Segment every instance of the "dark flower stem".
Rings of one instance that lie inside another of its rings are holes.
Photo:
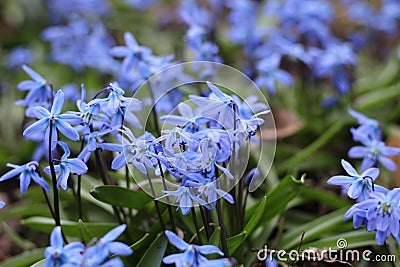
[[[78,219],[82,219],[83,221],[82,201],[81,198],[81,175],[78,175],[77,193],[78,211]],[[82,137],[81,145],[80,150],[81,153],[84,147],[84,138]]]
[[[221,198],[216,201],[216,206],[218,218],[218,222],[221,228],[221,239],[222,251],[223,251],[225,255],[223,256],[228,257],[229,257],[229,253],[227,243],[227,239],[226,230],[223,218],[221,202]]]
[[[52,179],[53,195],[53,196],[54,218],[56,226],[61,226],[60,215],[59,200],[59,196],[57,186],[57,179],[53,161],[52,156],[52,151],[51,147],[52,143],[52,139],[53,123],[51,119],[50,121],[49,128],[50,126],[49,132],[48,153],[48,157],[51,174]],[[62,230],[61,229],[62,236],[65,243],[69,243],[68,242]]]
[[[199,229],[197,218],[196,214],[195,209],[193,206],[191,209],[191,212],[194,223],[196,230],[197,238],[200,244],[202,244],[202,241]]]
[[[162,134],[161,133],[157,115],[155,108],[155,97],[152,89],[149,82],[149,90],[152,101],[154,104],[154,106],[151,111],[152,113],[153,119],[155,126],[157,134],[158,135]],[[175,232],[176,228],[174,220],[171,206],[169,197],[168,196],[166,197],[167,203],[167,207],[171,225],[172,231]],[[159,159],[157,159],[158,165],[162,180],[163,188],[165,190],[167,190],[164,173],[162,172],[162,168],[161,163]],[[155,150],[156,155],[158,153],[156,149]],[[150,183],[150,178],[149,181]]]
[[[201,215],[205,231],[207,240],[208,241],[210,240],[211,232],[209,225],[209,219],[208,221],[207,216],[205,212],[204,207],[200,206],[199,208],[200,208]]]
[[[165,225],[163,221],[161,212],[158,204],[158,200],[154,199],[156,196],[153,185],[147,170],[146,169],[146,174],[149,184],[151,192],[154,202],[158,217],[163,230],[166,230]]]
[[[48,196],[46,191],[42,188],[43,193],[48,207],[53,218],[54,220],[55,218],[55,216],[54,211],[51,205],[50,200]]]

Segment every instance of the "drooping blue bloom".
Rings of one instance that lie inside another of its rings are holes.
[[[171,196],[175,198],[176,198],[176,203],[180,203],[179,204],[177,209],[181,209],[182,215],[186,215],[190,212],[191,208],[196,206],[199,205],[203,206],[209,209],[211,209],[211,208],[207,203],[206,201],[199,197],[195,195],[192,188],[185,186],[179,186],[177,190],[173,191],[162,190],[164,191],[162,192],[166,194],[161,197],[155,199],[157,200],[168,196]]]
[[[163,262],[166,264],[175,264],[175,266],[180,267],[188,266],[197,267],[203,266],[204,267],[209,266],[222,267],[226,266],[228,267],[233,265],[229,259],[212,260],[208,260],[204,255],[215,254],[224,255],[221,250],[217,247],[212,245],[195,245],[187,243],[172,232],[166,229],[165,233],[171,244],[184,252],[170,255],[163,258]]]
[[[29,91],[24,100],[17,101],[16,103],[21,105],[28,106],[34,106],[40,104],[46,103],[53,98],[53,94],[52,90],[51,83],[45,79],[39,74],[24,64],[22,67],[25,72],[33,79],[31,80],[27,80],[20,82],[17,86],[18,89],[24,91]]]
[[[75,258],[80,258],[82,253],[84,249],[84,245],[79,242],[72,242],[65,246],[64,247],[64,243],[60,226],[56,226],[52,232],[50,242],[50,246],[46,248],[44,255],[45,255],[45,260],[44,267],[64,266],[63,264],[67,263],[70,259]]]
[[[350,149],[347,155],[352,158],[363,158],[361,166],[361,171],[364,171],[369,168],[372,167],[379,162],[381,164],[387,169],[394,172],[397,168],[396,164],[388,157],[391,156],[400,155],[400,148],[386,146],[384,142],[379,140],[373,139],[363,134],[361,134],[355,131],[352,131],[353,135],[355,139],[360,141],[364,146],[355,146]]]
[[[56,93],[50,113],[47,109],[40,106],[34,107],[33,112],[36,118],[40,120],[34,123],[24,130],[23,135],[28,139],[39,141],[48,141],[51,137],[51,147],[53,151],[55,147],[57,140],[57,129],[64,135],[68,138],[72,140],[79,140],[79,135],[75,129],[70,125],[82,123],[82,119],[78,116],[74,114],[70,113],[66,113],[60,114],[64,103],[64,93],[60,90]],[[50,125],[52,130],[52,135],[50,138]]]
[[[338,185],[343,186],[346,190],[349,197],[353,199],[358,199],[359,201],[363,201],[369,199],[369,195],[374,189],[373,183],[377,178],[379,174],[379,168],[370,168],[364,171],[361,175],[352,167],[350,163],[342,159],[341,163],[343,167],[350,176],[344,175],[340,175],[331,177],[327,182],[328,184],[333,185]]]
[[[117,46],[110,49],[110,54],[115,57],[124,58],[122,67],[124,72],[131,72],[132,68],[136,67],[137,63],[141,61],[146,61],[148,56],[152,55],[152,51],[150,48],[143,46],[139,46],[136,40],[133,35],[129,32],[125,32],[124,37],[125,42],[127,46]]]
[[[65,142],[59,141],[58,143],[64,151],[63,155],[56,165],[54,166],[55,172],[59,175],[57,181],[57,187],[59,190],[61,186],[65,191],[67,188],[67,182],[70,174],[76,174],[80,175],[86,173],[88,169],[85,163],[81,159],[77,158],[71,158],[73,159],[68,158],[70,155],[70,151],[68,146]],[[50,167],[46,167],[45,170],[46,173],[51,174]]]
[[[103,126],[100,130],[96,131],[92,131],[91,132],[90,127],[85,127],[85,132],[83,132],[83,138],[85,139],[86,143],[86,144],[78,156],[78,158],[84,161],[85,162],[87,162],[89,158],[91,153],[95,151],[98,148],[100,148],[99,144],[103,143],[104,140],[101,138],[105,135],[111,132],[112,130],[107,128]]]
[[[345,213],[344,218],[346,220],[353,217],[354,228],[358,228],[362,224],[366,224],[367,231],[376,231],[376,240],[377,244],[382,245],[391,233],[397,240],[400,244],[399,228],[400,230],[400,209],[399,205],[400,195],[400,189],[396,188],[386,193],[380,192],[373,192],[370,194],[370,198],[354,205]]]
[[[23,65],[28,64],[32,64],[33,60],[32,54],[30,50],[27,48],[23,46],[18,46],[13,49],[7,56],[5,60],[5,63],[8,68],[13,68],[20,67]]]
[[[231,194],[230,194],[222,189],[218,188],[217,185],[216,181],[211,181],[209,182],[208,182],[204,185],[200,186],[198,190],[200,194],[206,198],[208,203],[212,203],[215,207],[216,203],[216,202],[219,198],[223,198],[231,204],[234,204],[235,202]]]
[[[131,255],[133,252],[131,248],[127,245],[121,242],[117,241],[115,241],[125,230],[127,225],[123,224],[114,228],[107,233],[101,238],[97,241],[96,245],[97,249],[97,254],[102,255],[103,255],[103,259],[110,255],[114,255],[125,256]]]
[[[135,98],[129,98],[124,96],[125,91],[119,87],[117,83],[110,83],[109,87],[107,87],[109,93],[106,98],[97,98],[90,101],[86,106],[94,106],[99,104],[101,109],[106,114],[111,117],[110,128],[120,128],[124,121],[137,128],[142,128],[139,120],[134,113],[135,112],[141,110],[142,106],[141,101]]]
[[[357,129],[352,130],[353,133],[353,131],[357,133],[358,134],[353,134],[353,139],[356,141],[361,141],[356,138],[361,135],[365,135],[370,137],[372,139],[380,140],[381,138],[381,129],[378,121],[374,119],[369,118],[366,116],[354,110],[350,109],[349,114],[356,119],[360,125]]]
[[[121,144],[105,143],[97,145],[103,149],[122,153],[115,157],[112,163],[111,167],[113,170],[117,170],[121,168],[127,164],[133,164],[138,170],[144,174],[146,174],[148,169],[152,168],[155,163],[151,160],[151,156],[148,152],[149,146],[151,145],[151,141],[155,139],[151,134],[146,132],[145,134],[137,138],[133,134],[129,128],[124,127],[121,131],[122,135],[121,139]]]
[[[7,164],[8,168],[9,167],[15,168],[14,169],[4,174],[0,177],[0,182],[7,180],[16,176],[19,175],[20,185],[20,190],[22,194],[25,194],[29,185],[30,185],[31,179],[41,186],[44,190],[48,191],[51,189],[50,188],[47,182],[40,176],[39,175],[37,171],[38,165],[39,165],[37,161],[32,161],[20,166],[8,163]]]

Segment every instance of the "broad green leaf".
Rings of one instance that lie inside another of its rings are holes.
[[[312,247],[321,249],[330,247],[334,249],[339,249],[337,248],[346,249],[350,249],[355,248],[372,245],[376,245],[375,236],[376,232],[367,232],[365,228],[364,229],[354,230],[349,232],[345,232],[335,235],[324,238],[314,241],[302,244],[302,249],[306,249]],[[338,243],[341,241],[343,243],[340,243],[341,247],[338,247]],[[344,246],[341,244],[347,244]]]
[[[268,200],[268,204],[266,208],[264,213],[260,217],[257,226],[265,225],[277,215],[283,212],[288,204],[298,193],[303,186],[304,182],[304,175],[300,180],[296,180],[293,176],[287,176],[274,188],[269,192],[266,196]],[[245,218],[248,224],[252,219],[252,215],[255,214],[255,211],[260,204],[253,206],[247,210]],[[259,203],[265,201],[263,198]]]
[[[135,191],[123,187],[111,185],[102,185],[104,186],[99,186],[90,191],[91,195],[98,200],[103,202],[114,206],[125,207],[134,209],[139,210],[143,208],[148,203],[152,201],[152,198],[143,191]]]
[[[163,259],[167,244],[167,239],[165,235],[164,234],[160,234],[153,242],[145,253],[142,258],[139,262],[137,266],[138,267],[147,267],[151,266],[154,267],[161,266],[162,261],[162,257]]]
[[[349,207],[345,207],[318,218],[309,223],[302,225],[283,234],[277,248],[288,249],[296,248],[300,241],[301,236],[303,231],[306,231],[303,239],[303,243],[309,242],[316,239],[324,237],[322,235],[326,233],[335,229],[339,232],[343,232],[347,230],[351,230],[353,227],[351,222],[347,222],[343,221],[343,217],[345,212]]]
[[[3,267],[24,267],[29,266],[36,263],[44,258],[44,248],[38,248],[40,249],[35,249],[24,252],[6,260],[0,264]]]
[[[55,226],[53,218],[41,217],[32,217],[21,221],[23,224],[34,229],[47,233],[51,233]],[[89,232],[93,235],[97,237],[101,237],[106,233],[113,228],[118,226],[114,223],[87,222],[89,223],[85,223],[85,226]],[[67,236],[80,237],[80,230],[79,223],[73,221],[61,220],[61,224],[64,232]]]
[[[141,247],[142,247],[145,242],[150,236],[149,232],[148,234],[147,232],[143,237],[132,245],[130,246],[133,251],[134,249],[134,251]]]
[[[12,205],[8,206],[1,211],[0,214],[0,221],[4,221],[8,219],[9,218],[21,218],[35,216],[51,216],[47,206],[43,204],[34,203],[23,201],[22,201],[17,204]]]

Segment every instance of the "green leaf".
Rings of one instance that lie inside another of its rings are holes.
[[[150,236],[149,232],[148,234],[147,232],[143,237],[132,245],[130,246],[133,251],[134,249],[134,251],[143,246],[145,242]]]
[[[85,243],[87,243],[91,241],[95,236],[92,235],[87,228],[84,222],[80,219],[78,221],[79,231],[81,239],[85,241]]]
[[[246,232],[244,231],[240,233],[227,239],[228,250],[230,254],[233,254],[239,247],[245,239],[246,237]]]
[[[321,249],[330,247],[334,249],[338,249],[339,247],[337,245],[339,241],[345,240],[346,246],[340,248],[345,249],[349,249],[367,246],[376,244],[375,237],[376,232],[368,232],[364,229],[360,229],[358,230],[353,230],[349,232],[346,232],[320,239],[316,241],[309,242],[302,245],[302,248],[305,249],[312,247]]]
[[[34,229],[47,233],[51,233],[55,226],[53,218],[41,217],[32,217],[21,221],[23,224]],[[86,222],[85,226],[89,232],[93,235],[97,237],[101,237],[106,233],[113,228],[118,225],[114,223],[106,223]],[[64,233],[68,236],[76,237],[80,237],[80,228],[78,222],[69,221],[65,220],[61,220],[61,224],[63,228]]]
[[[213,232],[210,237],[209,244],[212,245],[219,246],[220,242],[221,234],[220,236],[221,231],[221,227],[217,226]]]
[[[329,192],[318,189],[314,187],[306,186],[302,189],[301,194],[301,196],[306,199],[310,200],[314,202],[322,203],[332,208],[341,208],[347,206],[351,204],[350,201],[344,199],[340,197]]]
[[[6,260],[0,264],[3,267],[24,267],[29,266],[36,263],[44,258],[44,249],[42,248],[38,248],[40,249],[35,249],[24,252]]]
[[[338,132],[342,130],[346,122],[345,120],[339,120],[334,123],[312,143],[298,153],[297,153],[292,157],[280,164],[277,169],[280,173],[289,169],[292,167],[297,165],[309,157],[324,145],[330,140],[336,136]]]
[[[137,267],[146,267],[150,266],[154,267],[161,266],[162,260],[163,257],[166,249],[167,243],[167,239],[165,235],[164,234],[160,234],[153,242],[150,246],[148,250],[147,250],[138,264]]]
[[[281,239],[278,245],[278,248],[287,249],[291,249],[296,248],[300,241],[301,236],[303,231],[306,231],[303,239],[303,243],[309,242],[318,238],[322,238],[324,234],[330,231],[335,230],[340,233],[353,228],[352,223],[343,221],[343,217],[345,212],[349,207],[345,207],[318,218],[309,223],[302,225],[283,234]]]
[[[268,200],[268,206],[265,211],[261,215],[258,221],[257,226],[266,225],[270,221],[277,215],[283,212],[290,201],[298,194],[304,183],[304,176],[302,176],[300,180],[296,180],[293,176],[287,176],[274,188],[269,192],[266,196]],[[245,217],[247,224],[253,219],[252,217],[256,210],[260,205],[260,204],[253,206],[246,211],[246,215]],[[267,200],[263,199],[258,202],[260,203]]]
[[[100,201],[114,206],[125,207],[134,209],[139,210],[143,208],[148,203],[152,201],[152,199],[149,195],[142,191],[135,191],[123,187],[111,185],[102,185],[104,186],[99,186],[90,191],[90,194],[95,198]]]

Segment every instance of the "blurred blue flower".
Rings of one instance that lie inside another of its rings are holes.
[[[333,43],[328,45],[326,49],[318,49],[316,48],[312,49],[312,54],[315,56],[313,64],[313,69],[315,74],[319,77],[325,77],[330,76],[334,88],[337,89],[340,94],[345,94],[349,92],[350,88],[350,75],[346,70],[346,66],[353,67],[357,64],[357,57],[350,44],[346,43],[342,43],[336,44]]]
[[[191,266],[195,267],[204,266],[204,267],[209,266],[222,267],[227,266],[233,266],[229,259],[213,260],[209,260],[203,255],[215,254],[224,255],[221,250],[217,247],[212,245],[193,245],[187,243],[172,232],[166,229],[165,233],[171,244],[172,244],[180,250],[182,250],[185,252],[170,255],[163,258],[163,262],[166,264],[174,264],[178,267]]]
[[[362,224],[366,224],[367,231],[376,231],[376,241],[378,245],[383,245],[387,237],[391,234],[400,242],[399,230],[400,228],[400,209],[399,205],[400,195],[400,189],[396,188],[386,193],[380,192],[373,192],[370,194],[370,198],[354,205],[345,213],[344,218],[346,220],[353,216],[354,227],[357,228]]]
[[[353,133],[353,131],[357,133],[358,134],[353,135],[353,140],[358,141],[357,138],[358,136],[363,135],[369,136],[372,139],[380,140],[381,138],[381,129],[378,121],[374,119],[369,118],[366,116],[354,110],[350,109],[349,114],[356,119],[360,125],[357,129],[352,130]]]
[[[68,138],[72,140],[79,140],[79,135],[75,129],[70,124],[78,124],[82,122],[81,118],[75,114],[69,113],[60,114],[62,110],[64,103],[64,93],[60,90],[56,93],[50,113],[47,109],[40,106],[34,107],[33,112],[35,117],[40,120],[34,123],[24,130],[23,135],[26,138],[38,141],[51,139],[51,147],[53,151],[55,147],[57,139],[57,129],[64,135]],[[52,135],[50,138],[50,125],[52,128]]]
[[[7,204],[5,202],[1,201],[0,202],[0,209],[1,209]]]
[[[64,266],[66,265],[62,265],[66,263],[71,259],[75,258],[81,258],[81,254],[84,249],[84,245],[79,242],[72,242],[64,246],[64,243],[60,226],[56,226],[53,230],[51,234],[50,241],[50,246],[46,248],[44,253],[45,259],[44,267]]]
[[[24,64],[22,67],[25,72],[33,79],[31,80],[27,80],[20,82],[17,86],[18,89],[24,91],[29,91],[24,100],[20,100],[15,103],[26,106],[34,106],[39,104],[46,103],[53,98],[53,95],[51,83],[43,78],[43,77],[33,70]]]
[[[49,14],[52,21],[57,23],[64,19],[69,19],[76,15],[84,16],[88,18],[95,18],[107,15],[110,10],[110,5],[108,0],[87,0],[83,1],[79,0],[50,0],[45,2],[49,8]]]
[[[279,68],[281,60],[281,55],[277,53],[273,53],[268,56],[263,58],[256,63],[256,68],[259,73],[257,78],[255,80],[256,84],[260,87],[265,88],[271,93],[276,93],[276,83],[280,83],[284,85],[289,86],[293,84],[293,79],[291,75],[287,72]]]
[[[400,155],[400,148],[386,146],[384,142],[379,140],[373,139],[363,134],[361,134],[353,130],[352,132],[355,137],[355,140],[359,140],[364,146],[355,146],[350,149],[347,155],[352,158],[363,158],[361,166],[361,171],[364,171],[378,163],[382,164],[385,168],[391,171],[395,171],[397,168],[396,164],[388,157],[391,156]]]
[[[377,178],[379,174],[379,168],[370,168],[364,171],[361,175],[352,167],[350,163],[342,159],[341,163],[343,167],[350,176],[340,175],[331,177],[327,182],[328,184],[333,185],[338,185],[343,186],[346,190],[349,197],[353,199],[358,199],[359,201],[363,201],[369,199],[369,195],[374,189],[373,183]]]
[[[125,42],[127,46],[116,46],[110,49],[110,54],[115,57],[124,58],[122,68],[124,72],[131,72],[132,68],[136,67],[137,63],[141,61],[146,61],[148,56],[152,55],[152,51],[150,48],[143,46],[139,46],[136,40],[133,35],[129,32],[125,32],[124,37]]]
[[[80,175],[86,173],[88,169],[85,163],[81,159],[77,158],[71,158],[73,159],[68,158],[70,155],[70,151],[68,145],[64,142],[60,141],[56,143],[58,143],[64,151],[64,153],[60,160],[58,160],[56,165],[54,166],[55,172],[59,175],[57,181],[57,189],[63,188],[65,191],[67,188],[67,182],[70,174],[76,174]],[[46,173],[51,174],[50,167],[46,167],[45,170]]]
[[[17,46],[9,53],[5,59],[5,63],[8,68],[13,68],[20,67],[23,65],[28,64],[32,64],[33,62],[33,57],[31,51],[27,48],[23,46]]]
[[[25,194],[29,185],[30,185],[31,179],[41,186],[44,190],[49,191],[50,191],[50,188],[47,182],[40,176],[39,175],[37,171],[38,166],[38,162],[34,161],[32,161],[20,166],[18,165],[7,163],[7,166],[10,167],[14,168],[14,169],[4,174],[0,177],[0,182],[7,180],[16,176],[19,175],[20,185],[20,190],[22,194]]]

